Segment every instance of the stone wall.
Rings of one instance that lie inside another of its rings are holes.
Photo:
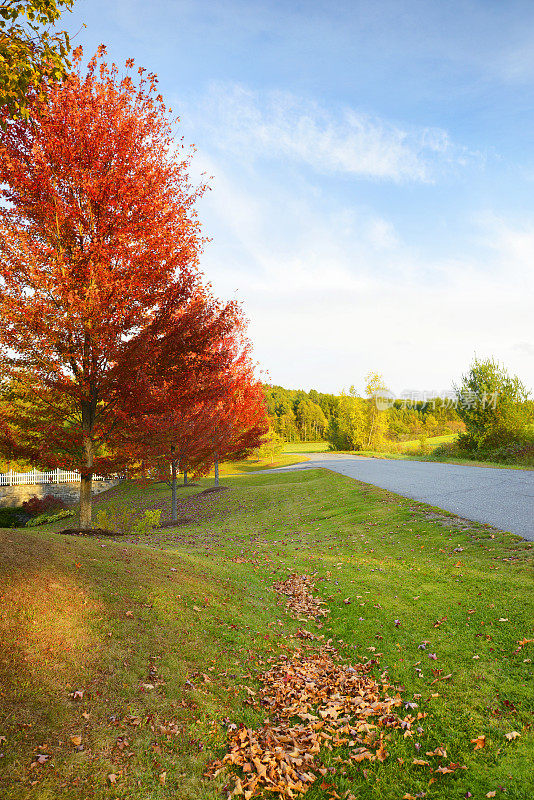
[[[4,486],[0,487],[0,507],[16,507],[21,505],[25,501],[34,496],[41,498],[48,494],[61,498],[66,504],[74,504],[79,502],[80,487],[79,483],[65,483],[61,484],[28,484],[13,486]],[[120,479],[103,481],[93,481],[93,495],[98,494],[111,488],[121,482]]]

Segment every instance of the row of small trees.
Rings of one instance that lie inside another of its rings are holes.
[[[26,119],[11,119],[4,113],[0,150],[0,331],[3,378],[0,402],[0,443],[6,454],[48,467],[77,468],[81,474],[81,527],[91,526],[91,488],[93,472],[109,474],[137,461],[174,475],[173,508],[176,512],[176,473],[181,468],[203,473],[217,460],[240,455],[259,445],[268,427],[262,387],[255,378],[241,308],[215,299],[201,277],[199,260],[204,243],[194,205],[207,186],[192,186],[189,177],[191,153],[175,142],[168,110],[158,92],[156,78],[128,61],[124,75],[103,60],[105,49],[101,48],[83,71],[80,51],[74,53],[74,68],[65,81],[28,93]]]
[[[400,400],[390,403],[376,402],[376,398],[387,397],[388,392],[379,375],[371,373],[367,377],[366,398],[359,397],[353,387],[339,397],[338,402],[325,434],[334,450],[360,450],[384,448],[404,434],[407,426],[412,434],[429,435],[448,432],[460,434],[452,448],[483,458],[490,456],[496,460],[514,456],[531,458],[534,453],[534,405],[529,392],[517,376],[510,375],[506,368],[493,359],[481,359],[475,358],[469,370],[455,388],[453,398],[437,398],[408,407]],[[447,447],[443,446],[443,455],[447,454]]]
[[[353,387],[339,395],[320,393],[316,391],[291,390],[278,386],[266,386],[265,391],[268,411],[273,421],[274,431],[286,441],[315,441],[321,439],[329,441],[333,449],[344,450],[374,448],[388,441],[400,441],[422,435],[430,436],[463,431],[464,426],[453,404],[445,399],[435,398],[430,402],[413,400],[408,403],[398,399],[384,414],[376,415],[376,404],[368,399],[376,389],[385,388],[381,376],[371,372],[367,377],[363,397]]]
[[[528,391],[517,376],[510,375],[506,369],[492,358],[482,359],[475,358],[468,372],[447,396],[420,400],[415,397],[377,403],[376,396],[392,397],[380,375],[374,372],[367,374],[363,397],[353,387],[337,396],[314,391],[289,390],[279,386],[265,386],[268,411],[272,418],[275,432],[286,441],[325,438],[333,450],[350,450],[383,449],[394,443],[409,439],[446,434],[460,434],[453,448],[483,456],[486,452],[499,459],[501,449],[503,455],[532,453],[534,444],[534,404]]]

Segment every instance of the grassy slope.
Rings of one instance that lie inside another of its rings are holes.
[[[295,455],[285,452],[275,457],[274,461],[267,459],[257,459],[249,458],[241,461],[229,462],[225,462],[220,465],[220,476],[222,477],[239,475],[286,466],[309,460],[303,455]],[[214,477],[212,471],[208,477]]]
[[[450,435],[445,435],[430,437],[426,438],[426,445],[433,449],[438,446],[445,443],[449,443],[453,441],[457,438],[457,434],[448,434]],[[420,439],[408,440],[410,441],[399,442],[399,444],[403,449],[410,450],[415,450],[420,448]]]
[[[315,453],[328,451],[329,447],[329,442],[325,441],[307,442],[288,442],[284,447],[284,453]]]
[[[290,442],[285,445],[284,452],[288,454],[295,453],[303,453],[307,454],[312,453],[327,452],[330,444],[326,441],[318,441],[316,442]],[[426,440],[427,446],[433,449],[441,444],[451,442],[456,438],[456,434],[450,434],[441,436],[429,437]],[[396,443],[398,446],[407,451],[419,449],[420,445],[419,439],[415,439]]]
[[[481,797],[504,786],[507,798],[530,800],[534,791],[531,763],[533,744],[531,667],[532,643],[515,653],[519,639],[532,637],[532,550],[529,544],[476,524],[460,529],[452,517],[431,518],[425,507],[323,470],[227,479],[234,491],[215,496],[206,521],[145,538],[146,544],[61,537],[49,531],[1,531],[2,595],[0,606],[0,662],[2,761],[0,796],[6,799],[161,798],[204,799],[220,797],[224,779],[211,784],[200,776],[208,756],[224,752],[223,718],[258,725],[264,715],[245,705],[247,686],[255,689],[254,672],[265,669],[265,660],[298,646],[294,635],[299,623],[286,615],[272,589],[272,582],[292,571],[317,572],[318,589],[332,611],[321,632],[339,642],[347,662],[380,654],[380,663],[403,688],[403,696],[428,714],[417,737],[422,754],[438,745],[446,746],[450,758],[469,767],[430,785],[428,767],[411,766],[415,742],[394,732],[388,742],[389,759],[343,775],[328,776],[342,797],[349,788],[358,798],[387,800],[426,791],[426,798]],[[168,497],[167,486],[137,487],[127,483],[97,503],[120,502],[150,507]],[[151,663],[166,684],[152,690],[144,688]],[[443,669],[453,679],[432,685],[431,667]],[[485,733],[487,747],[474,753],[470,739]],[[47,764],[30,769],[32,758],[39,753],[51,755]],[[331,796],[315,785],[305,797],[315,800]],[[84,751],[77,752],[69,737],[81,735]],[[83,700],[69,699],[70,690],[84,689]],[[325,755],[325,765],[335,767],[336,751]],[[520,731],[517,741],[507,742],[505,732]],[[121,735],[129,741],[122,751],[115,745]]]

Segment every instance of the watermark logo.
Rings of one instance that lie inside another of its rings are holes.
[[[382,390],[377,390],[371,394],[371,398],[375,403],[376,406],[379,411],[385,411],[391,408],[394,404],[396,398],[394,393],[387,389],[380,389]]]
[[[495,392],[490,393],[484,392],[480,395],[472,391],[465,391],[458,393],[453,390],[444,390],[440,391],[430,390],[404,390],[399,395],[388,389],[381,389],[372,393],[370,397],[379,411],[385,411],[389,409],[397,402],[402,409],[429,409],[433,410],[439,407],[443,409],[461,408],[466,410],[481,409],[496,409],[499,393]]]

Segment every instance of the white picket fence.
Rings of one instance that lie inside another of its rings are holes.
[[[72,470],[63,470],[57,469],[49,471],[43,472],[34,469],[25,473],[18,473],[10,470],[6,473],[0,473],[0,486],[13,486],[27,484],[46,484],[75,483],[80,482],[80,472]],[[99,481],[107,479],[103,476],[93,475],[93,480]]]

